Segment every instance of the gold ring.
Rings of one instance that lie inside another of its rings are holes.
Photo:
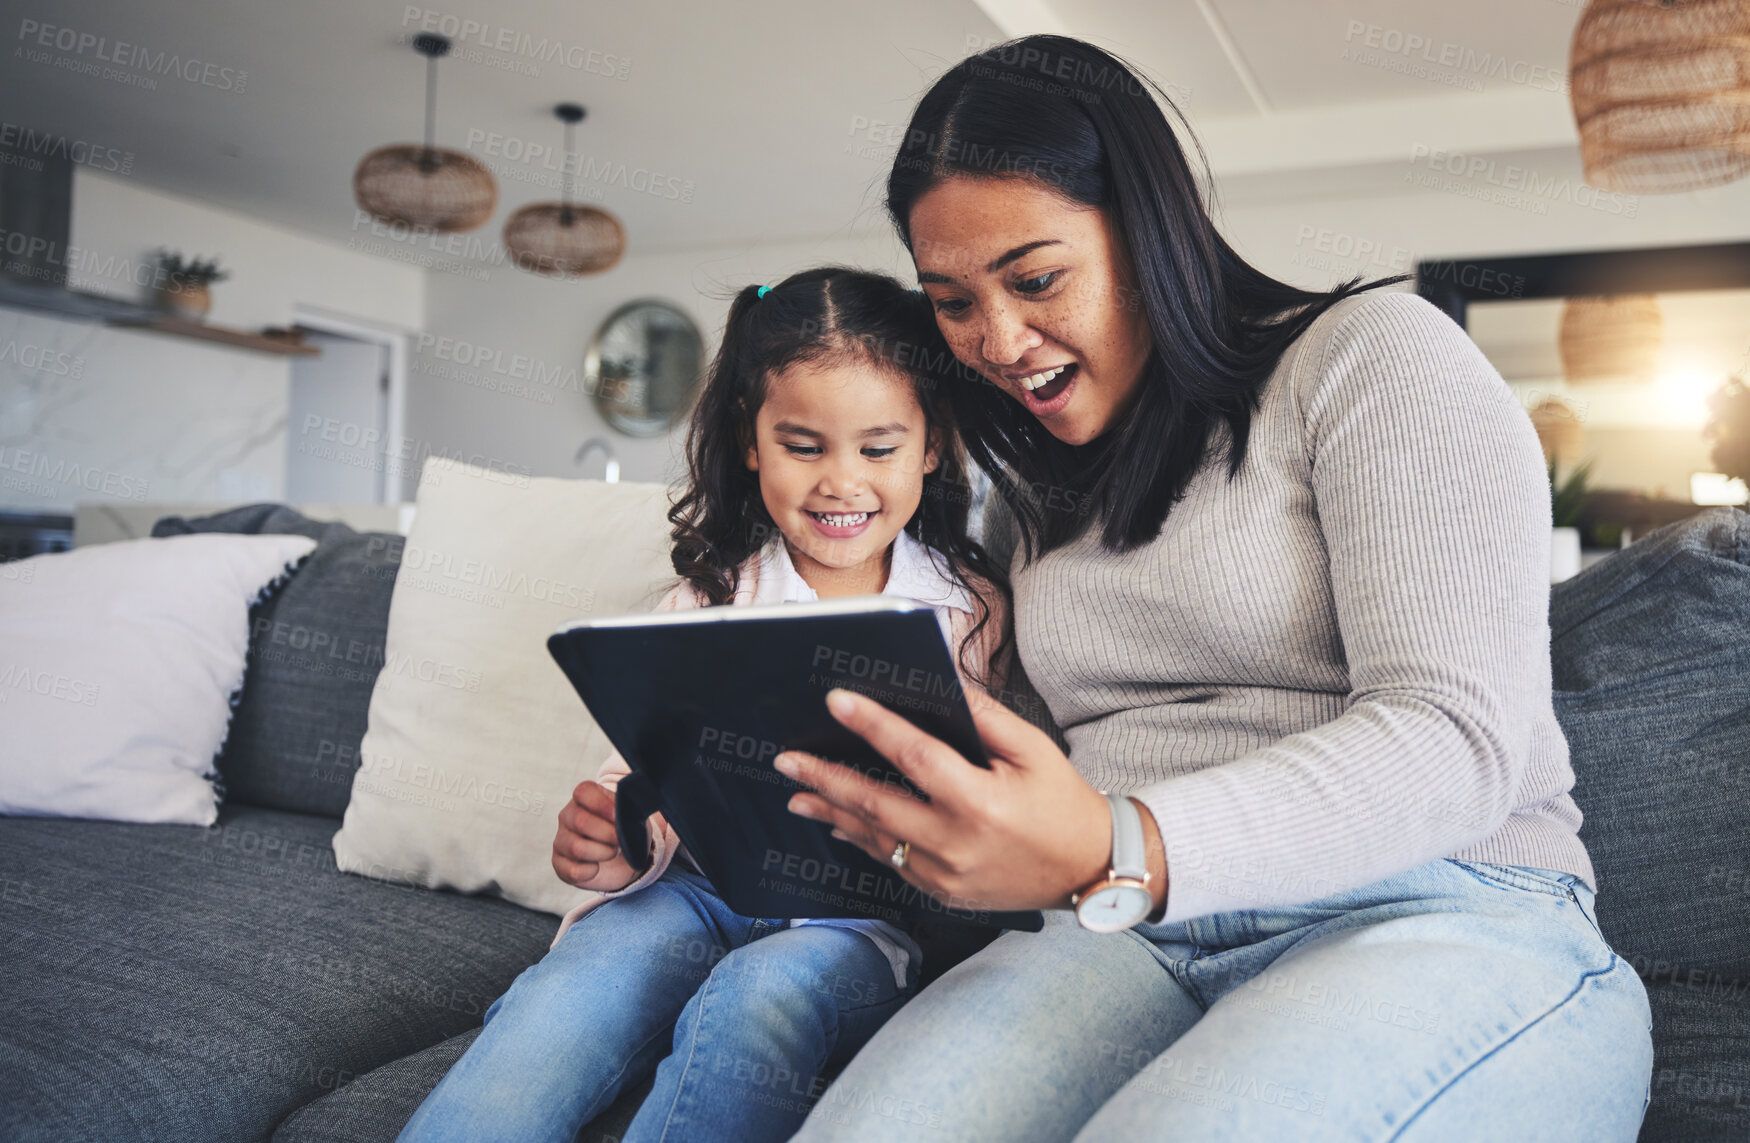
[[[909,842],[899,841],[896,845],[889,859],[894,868],[902,870],[906,867],[909,854]]]

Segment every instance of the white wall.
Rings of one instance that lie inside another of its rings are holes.
[[[289,358],[164,336],[0,309],[0,510],[66,513],[78,501],[226,501],[279,498],[284,492]],[[298,307],[309,306],[380,325],[416,330],[424,319],[425,273],[198,202],[167,195],[78,167],[75,174],[69,264],[72,287],[132,299],[142,299],[152,279],[151,249],[162,246],[190,255],[218,255],[233,277],[215,286],[211,322],[249,329],[290,324]]]
[[[236,275],[216,288],[213,321],[250,328],[289,322],[300,304],[416,330],[403,456],[438,452],[538,475],[598,475],[599,456],[579,468],[572,459],[580,443],[598,435],[613,443],[626,480],[671,480],[680,473],[679,434],[642,441],[609,430],[584,390],[583,355],[592,334],[611,309],[634,297],[665,297],[695,316],[713,353],[730,295],[747,282],[768,282],[815,263],[841,262],[910,275],[910,261],[888,230],[661,253],[632,253],[606,275],[571,281],[543,279],[502,264],[464,267],[468,272],[425,271],[82,170],[75,188],[74,243],[82,249],[73,281],[85,289],[135,296],[131,272],[155,245],[222,257]],[[283,495],[286,360],[151,335],[0,311],[0,485],[0,507],[57,511],[82,498],[212,499],[229,500]],[[1234,245],[1264,270],[1312,287],[1347,277],[1411,271],[1418,259],[1720,242],[1750,239],[1750,216],[1732,208],[1743,192],[1734,186],[1689,195],[1604,201],[1609,211],[1585,207],[1573,195],[1511,206],[1441,190],[1310,195],[1282,204],[1245,200],[1221,209],[1221,225]],[[68,478],[73,464],[97,469],[96,489],[84,473]],[[23,368],[18,350],[33,348],[38,368]]]
[[[505,265],[480,267],[472,274],[433,273],[427,286],[427,332],[412,372],[408,432],[421,450],[468,455],[477,462],[545,475],[599,475],[599,455],[577,468],[571,457],[585,439],[602,435],[615,445],[626,480],[671,480],[680,473],[679,436],[639,441],[610,430],[583,391],[582,357],[592,333],[612,308],[631,298],[656,295],[679,303],[700,323],[714,352],[729,295],[746,282],[768,282],[818,262],[844,262],[892,272],[910,281],[911,261],[890,231],[876,230],[855,236],[773,241],[754,248],[739,247],[641,255],[635,252],[604,276],[567,282],[538,278]],[[1369,277],[1414,271],[1417,259],[1719,242],[1750,238],[1750,218],[1732,206],[1742,192],[1731,187],[1691,195],[1600,200],[1605,209],[1590,207],[1591,195],[1567,193],[1526,209],[1439,191],[1309,197],[1278,204],[1251,202],[1220,209],[1221,226],[1235,247],[1262,269],[1297,284],[1321,287],[1359,273]]]
[[[617,268],[597,277],[563,281],[538,277],[505,265],[490,267],[485,278],[434,272],[428,284],[426,337],[420,339],[410,377],[407,433],[418,450],[462,456],[480,464],[550,476],[600,476],[603,465],[598,452],[579,467],[572,460],[581,443],[594,436],[608,439],[618,454],[623,481],[668,481],[680,474],[682,425],[667,437],[638,440],[610,429],[586,392],[582,360],[593,333],[613,309],[634,298],[659,297],[677,304],[697,321],[714,355],[732,293],[747,283],[772,283],[791,273],[822,263],[844,263],[909,276],[910,260],[891,233],[879,231],[865,236],[843,236],[814,241],[775,241],[757,246],[627,256]]]
[[[81,167],[76,170],[73,199],[72,244],[90,253],[76,259],[71,283],[75,288],[135,298],[141,293],[138,283],[126,280],[123,261],[150,269],[150,251],[161,246],[189,255],[217,256],[233,275],[215,287],[210,322],[250,329],[291,323],[296,307],[306,303],[371,322],[406,329],[419,329],[424,315],[424,273],[419,268],[348,250],[340,245],[208,204],[158,192]]]

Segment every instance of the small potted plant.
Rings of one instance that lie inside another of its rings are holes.
[[[1581,569],[1581,536],[1579,525],[1586,503],[1591,462],[1584,463],[1570,470],[1566,477],[1559,476],[1557,462],[1552,458],[1548,465],[1552,502],[1551,583],[1561,582],[1577,574]]]
[[[167,313],[194,321],[202,320],[211,309],[211,285],[230,276],[228,271],[221,268],[216,258],[204,259],[197,257],[185,260],[180,253],[161,248],[155,252],[158,270],[155,279],[155,293],[159,307]]]

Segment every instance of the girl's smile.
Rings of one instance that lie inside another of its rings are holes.
[[[829,539],[848,539],[862,534],[879,513],[879,508],[854,512],[842,512],[805,510],[820,534]]]

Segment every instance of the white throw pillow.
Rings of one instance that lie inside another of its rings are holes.
[[[437,887],[496,894],[530,908],[560,914],[593,895],[560,882],[549,859],[559,811],[579,781],[595,776],[611,747],[550,655],[544,641],[567,620],[650,610],[673,581],[664,485],[525,477],[433,456],[426,463],[390,606],[383,670],[376,681],[348,809],[333,844],[339,869]]]
[[[249,642],[249,606],[314,549],[313,539],[288,535],[194,535],[113,543],[0,564],[0,813],[208,825],[216,821],[215,759],[226,737],[234,697],[242,686]]]

